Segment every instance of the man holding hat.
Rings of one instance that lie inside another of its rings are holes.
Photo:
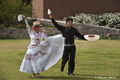
[[[74,36],[78,36],[77,37],[82,39],[85,40],[84,36],[79,33],[78,30],[73,27],[72,26],[73,19],[71,18],[67,18],[66,21],[66,26],[59,25],[54,19],[51,14],[48,14],[51,19],[52,22],[56,28],[60,31],[61,31],[62,35],[65,39],[65,43],[63,55],[62,59],[61,68],[62,73],[64,70],[65,65],[69,59],[68,70],[68,75],[73,75],[71,76],[75,75],[73,74],[75,66],[75,59],[76,47],[74,43]]]

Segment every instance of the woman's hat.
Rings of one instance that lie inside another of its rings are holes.
[[[89,34],[88,35],[84,35],[84,38],[89,41],[95,41],[99,39],[101,37],[99,35]]]
[[[34,23],[33,21],[33,26],[44,26],[40,24],[40,21],[35,21]]]

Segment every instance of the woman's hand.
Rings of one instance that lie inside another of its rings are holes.
[[[26,19],[25,15],[22,14],[22,16],[25,20]]]

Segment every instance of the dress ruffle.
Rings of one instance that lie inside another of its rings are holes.
[[[60,58],[62,57],[64,48],[64,39],[61,34],[60,35],[56,35],[54,36],[48,37],[48,44],[47,46],[37,45],[36,47],[32,48],[28,48],[27,52],[26,53],[24,58],[20,67],[20,71],[22,72],[31,73],[36,73],[43,72],[43,71],[48,69],[52,66],[57,63]]]

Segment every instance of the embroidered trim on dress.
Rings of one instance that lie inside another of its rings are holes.
[[[45,55],[47,53],[43,53],[41,52],[37,54],[26,54],[25,56],[25,60],[36,60],[40,58],[40,57]]]

